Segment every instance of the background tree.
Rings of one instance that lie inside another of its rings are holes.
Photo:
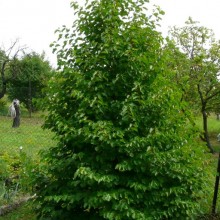
[[[144,7],[147,1],[137,1],[128,0],[115,1],[103,0],[99,1],[91,0],[83,7],[73,4],[72,5],[79,19],[75,21],[72,30],[64,26],[58,32],[60,41],[54,43],[54,49],[57,53],[60,70],[49,83],[47,106],[48,116],[44,127],[53,130],[59,143],[44,154],[42,168],[36,172],[37,197],[39,217],[48,217],[55,219],[175,219],[181,216],[184,220],[195,215],[198,202],[198,193],[203,189],[201,159],[198,154],[200,149],[194,140],[195,133],[188,124],[188,120],[181,110],[180,93],[166,75],[171,73],[166,67],[161,46],[162,38],[156,30],[156,25],[161,11],[155,10],[154,14],[148,16]]]
[[[17,47],[18,41],[16,41],[18,40],[14,41],[9,49],[5,50],[1,48],[0,49],[0,90],[0,99],[3,98],[7,91],[7,86],[10,80],[16,77],[17,73],[16,63],[18,58],[20,54],[20,52],[23,52],[24,48],[20,47]],[[13,71],[8,72],[8,69],[10,65],[13,65]]]
[[[46,85],[50,77],[52,72],[52,68],[47,60],[45,60],[44,54],[40,55],[34,52],[29,54],[26,54],[18,60],[17,59],[16,68],[19,73],[16,78],[10,80],[8,92],[9,98],[13,99],[18,98],[25,106],[28,109],[30,117],[32,111],[36,110],[37,106],[33,103],[33,99],[37,99],[42,98],[43,94],[42,95],[42,90]],[[11,63],[9,71],[13,72],[14,65]]]
[[[179,90],[182,94],[181,101],[187,101],[190,105],[194,105],[194,101],[192,104],[192,98],[188,98],[188,88],[189,90],[188,81],[189,79],[188,72],[190,68],[190,63],[188,58],[186,54],[181,51],[180,50],[177,46],[174,41],[169,39],[170,38],[166,38],[166,40],[165,45],[163,49],[165,54],[166,54],[166,62],[167,68],[172,70],[173,74],[169,74],[168,76],[172,78],[169,79],[174,82],[178,85]]]
[[[180,50],[180,52],[186,55],[188,61],[186,61],[185,70],[182,69],[177,71],[179,75],[179,81],[178,83],[184,91],[184,96],[185,100],[189,101],[195,109],[199,109],[202,114],[203,120],[203,134],[201,137],[206,143],[211,152],[215,152],[214,151],[209,140],[208,129],[208,123],[207,119],[210,112],[214,112],[216,108],[217,103],[215,102],[217,101],[216,97],[218,97],[220,93],[220,84],[218,79],[220,68],[220,43],[214,39],[214,35],[212,31],[202,26],[199,26],[198,23],[189,18],[184,27],[179,28],[175,27],[170,30],[171,39],[175,42],[176,47]],[[174,57],[177,68],[181,68],[179,67],[182,66],[182,61],[179,66],[179,56],[173,53]]]

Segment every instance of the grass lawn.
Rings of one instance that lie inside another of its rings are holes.
[[[0,156],[5,157],[5,155],[12,156],[12,159],[9,159],[9,161],[13,162],[13,156],[18,154],[20,150],[20,147],[22,147],[22,151],[24,151],[27,155],[33,159],[38,159],[38,153],[41,149],[45,149],[53,146],[57,143],[53,139],[53,135],[50,131],[41,129],[44,121],[42,117],[34,116],[31,118],[25,118],[21,117],[21,124],[19,128],[12,128],[12,118],[5,116],[0,116]],[[36,218],[29,202],[22,205],[12,212],[0,217],[0,219],[9,220],[32,220],[36,219]],[[2,198],[0,194],[0,202],[3,203],[4,201],[3,196]],[[4,169],[1,169],[3,167],[0,167],[0,176],[1,178],[1,171],[4,172]]]
[[[10,153],[14,153],[18,152],[20,147],[22,146],[23,150],[29,155],[31,156],[35,156],[40,149],[52,147],[55,143],[52,139],[52,134],[50,131],[42,129],[43,119],[38,117],[36,119],[35,117],[29,118],[21,118],[21,124],[19,128],[12,128],[12,120],[10,117],[0,116],[0,152],[2,152],[6,151]]]

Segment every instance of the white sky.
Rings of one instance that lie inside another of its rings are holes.
[[[71,0],[0,0],[0,46],[4,46],[6,50],[11,43],[17,39],[21,39],[19,41],[21,46],[25,45],[34,51],[40,53],[44,50],[48,59],[49,59],[53,66],[56,66],[56,60],[54,55],[52,55],[52,50],[49,46],[56,38],[54,31],[63,25],[70,26],[74,18],[73,11],[70,7]],[[173,26],[175,25],[182,26],[190,15],[195,20],[200,22],[200,24],[209,28],[213,29],[217,39],[220,39],[220,0],[151,0],[152,5],[153,4],[159,5],[166,13],[161,22],[162,30],[165,34],[169,26]],[[80,2],[83,0],[77,0]]]
[[[71,25],[74,18],[73,11],[70,7],[70,0],[0,0],[0,46],[4,46],[5,49],[8,49],[12,42],[18,39],[21,46],[25,45],[32,50],[38,53],[45,51],[47,59],[48,58],[54,67],[56,62],[55,55],[52,54],[52,49],[48,46],[57,38],[54,34],[55,30],[63,25]]]
[[[161,23],[162,29],[165,33],[169,26],[171,26],[171,27],[175,25],[179,26],[183,26],[188,17],[191,16],[194,21],[199,21],[200,25],[204,26],[213,30],[215,34],[217,39],[220,39],[220,0],[151,0],[151,3],[153,3],[160,6],[163,11],[165,11],[165,14]]]

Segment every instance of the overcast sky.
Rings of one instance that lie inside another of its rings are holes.
[[[179,26],[183,26],[188,17],[190,16],[192,17],[194,21],[199,21],[201,25],[202,25],[213,30],[215,34],[217,39],[220,39],[220,0],[152,0],[151,2],[161,7],[161,9],[165,11],[165,14],[161,23],[162,28],[165,32],[170,25],[171,27],[175,25]]]
[[[57,28],[63,25],[70,26],[74,18],[73,11],[70,7],[71,0],[0,0],[0,47],[4,46],[6,50],[11,43],[18,38],[21,46],[25,45],[34,51],[40,53],[45,50],[47,57],[54,66],[56,62],[55,56],[53,55],[49,46],[56,39],[54,32]],[[182,26],[190,15],[195,20],[200,22],[204,26],[213,29],[217,39],[220,39],[220,0],[151,0],[152,5],[153,4],[159,5],[166,13],[161,22],[161,29],[165,34],[169,26],[173,26],[175,25]]]
[[[16,39],[19,39],[19,43],[22,47],[25,45],[32,50],[38,53],[42,53],[42,51],[45,51],[47,57],[54,66],[56,62],[54,54],[53,56],[49,45],[57,38],[54,34],[55,30],[63,25],[71,25],[74,18],[73,11],[70,7],[71,0],[0,0],[0,47],[4,46],[6,50]]]

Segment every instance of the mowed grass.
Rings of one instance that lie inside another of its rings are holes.
[[[55,145],[56,144],[54,140],[53,139],[53,135],[50,131],[41,129],[44,122],[44,119],[39,117],[25,118],[21,118],[21,123],[20,127],[16,128],[12,128],[12,118],[5,116],[0,116],[0,152],[2,152],[6,151],[9,153],[15,153],[19,151],[20,147],[29,155],[35,157],[39,151],[39,150],[43,149],[48,148]]]

